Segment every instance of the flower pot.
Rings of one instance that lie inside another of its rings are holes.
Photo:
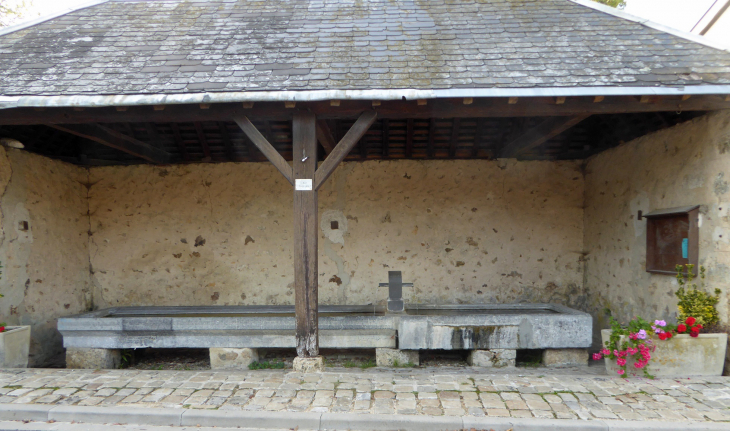
[[[651,334],[651,340],[656,348],[651,354],[651,359],[648,364],[649,373],[657,377],[680,376],[718,376],[722,375],[727,345],[728,333],[714,333],[712,334],[700,334],[696,339],[686,334],[675,335],[670,340],[660,340],[655,336]],[[632,358],[627,359],[626,374],[634,376],[643,376],[643,371],[634,367],[634,362]],[[618,366],[615,360],[604,358],[608,375],[617,375]],[[610,339],[611,330],[601,330],[603,345]]]
[[[0,368],[27,368],[30,342],[30,326],[7,326],[5,332],[0,333]]]

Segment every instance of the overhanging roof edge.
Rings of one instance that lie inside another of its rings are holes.
[[[302,102],[336,100],[405,100],[455,98],[560,97],[593,96],[646,96],[715,95],[730,95],[730,85],[695,85],[682,87],[568,87],[546,88],[492,88],[426,89],[397,89],[274,91],[227,92],[183,94],[93,95],[29,96],[0,96],[0,109],[42,107],[85,107],[89,108],[119,106],[192,104],[207,103],[269,102]]]
[[[669,27],[622,11],[614,8],[597,3],[591,0],[568,0],[568,1],[624,19],[635,22],[660,31],[671,34],[678,37],[719,50],[730,52],[730,46],[721,44],[701,36]]]

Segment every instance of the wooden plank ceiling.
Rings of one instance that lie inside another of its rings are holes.
[[[702,110],[689,112],[652,112],[594,115],[587,118],[533,117],[447,118],[430,118],[378,119],[346,157],[346,161],[405,159],[491,159],[501,157],[513,157],[525,160],[556,160],[581,159],[654,131],[669,127],[703,114]],[[0,125],[0,136],[20,140],[25,146],[26,150],[83,166],[159,163],[242,162],[267,162],[266,158],[233,121],[191,121],[187,122],[132,122],[98,123],[107,136],[113,136],[121,142],[126,141],[141,149],[136,156],[88,138],[84,127],[33,125]],[[292,126],[290,120],[267,119],[252,119],[253,124],[287,161],[292,158]],[[354,119],[320,120],[319,151],[322,160],[332,144],[338,142],[354,123]],[[542,138],[531,140],[529,132],[544,131]],[[161,153],[159,160],[149,157]]]

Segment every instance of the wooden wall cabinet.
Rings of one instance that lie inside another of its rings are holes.
[[[647,222],[646,272],[676,275],[675,266],[690,264],[698,265],[699,251],[699,205],[690,206],[658,210],[653,211],[643,216]]]

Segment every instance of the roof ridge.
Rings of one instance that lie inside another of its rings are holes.
[[[727,52],[730,52],[730,45],[724,45],[710,40],[702,36],[686,32],[663,25],[650,20],[633,15],[611,7],[600,4],[592,0],[568,0],[568,1],[599,11],[655,29],[693,42],[707,46],[711,48]]]
[[[50,20],[67,14],[73,12],[108,2],[113,0],[92,0],[87,2],[78,4],[72,7],[67,8],[30,20],[26,21],[10,26],[4,28],[0,28],[0,36],[2,36],[25,29]]]

